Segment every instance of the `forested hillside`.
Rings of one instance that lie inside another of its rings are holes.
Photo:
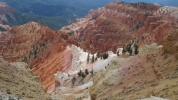
[[[13,18],[9,18],[7,15],[9,22],[5,24],[10,24],[11,26],[24,24],[30,21],[42,22],[44,24],[48,26],[53,29],[59,29],[63,26],[70,24],[71,22],[77,18],[79,18],[83,17],[87,14],[90,9],[96,9],[99,7],[101,7],[110,2],[115,1],[113,0],[102,0],[102,3],[101,0],[78,0],[37,0],[0,0],[0,1],[5,2],[16,10],[16,14],[15,12],[14,17],[16,20],[13,20]]]

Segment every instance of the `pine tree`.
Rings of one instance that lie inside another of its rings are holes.
[[[37,50],[34,50],[34,58],[36,58],[37,54]]]
[[[88,53],[87,59],[87,63],[89,63],[90,57],[90,53]]]
[[[123,48],[122,53],[125,54],[126,50],[124,45]]]
[[[117,51],[117,56],[119,56],[119,51]]]
[[[93,77],[94,69],[93,71],[93,67],[92,65],[92,69],[90,73],[92,74]]]
[[[75,75],[72,80],[72,81],[73,86],[76,80]]]
[[[103,59],[107,59],[109,55],[108,53],[104,53],[103,58]]]
[[[134,45],[135,49],[135,52],[134,52],[136,56],[139,52],[138,49],[138,45],[136,44]]]
[[[25,56],[23,60],[23,62],[25,62],[26,64],[27,60],[27,57]]]
[[[131,48],[131,44],[129,44],[131,43],[127,44],[126,48],[126,52],[127,50],[130,54]]]
[[[85,78],[86,76],[84,72],[82,72],[82,77]]]
[[[92,60],[91,60],[93,64],[94,60],[95,62],[94,55],[93,53]]]
[[[131,56],[133,51],[131,50],[133,49],[130,49],[129,54]]]
[[[78,73],[78,76],[82,76],[82,72],[81,69]]]
[[[101,57],[100,56],[100,52],[97,52],[97,58]]]
[[[88,75],[89,73],[88,69],[85,69],[85,74]]]

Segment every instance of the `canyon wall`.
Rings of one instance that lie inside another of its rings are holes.
[[[55,84],[54,74],[58,71],[64,72],[68,71],[71,67],[72,61],[72,52],[70,48],[71,44],[77,44],[76,40],[72,36],[68,36],[68,34],[60,31],[54,31],[47,27],[34,22],[30,22],[24,25],[14,27],[8,31],[1,33],[0,38],[1,38],[0,43],[0,53],[4,58],[5,60],[9,62],[13,62],[20,61],[28,63],[30,68],[34,71],[36,75],[41,77],[41,79],[43,86],[47,88],[47,90],[51,90],[51,88],[54,88]]]
[[[122,47],[126,44],[130,42],[133,43],[133,42],[137,43],[141,46],[144,44],[150,44],[155,42],[161,45],[164,37],[172,31],[170,30],[175,30],[177,26],[177,15],[178,17],[177,11],[177,7],[166,7],[158,5],[149,4],[141,3],[111,3],[103,7],[96,10],[91,10],[85,18],[75,20],[71,25],[63,27],[61,30],[69,33],[74,35],[76,39],[80,40],[80,47],[84,49],[86,51],[90,51],[93,53],[98,52],[96,51],[104,52],[108,50],[113,50],[111,51],[116,52],[117,48]]]
[[[159,45],[164,44],[163,38],[172,32],[171,31],[176,29],[178,25],[177,16],[177,7],[166,7],[157,5],[141,3],[136,4],[134,3],[111,3],[103,7],[96,10],[91,10],[85,18],[77,19],[70,25],[63,27],[60,31],[55,31],[47,27],[34,22],[30,22],[24,25],[14,27],[10,29],[5,32],[0,32],[0,55],[2,55],[6,61],[11,62],[21,61],[28,63],[30,68],[34,71],[36,75],[41,77],[42,85],[49,91],[53,91],[53,89],[61,84],[55,81],[54,74],[58,72],[67,72],[73,67],[78,70],[82,66],[75,68],[81,62],[72,63],[72,57],[74,61],[78,58],[74,58],[75,55],[73,55],[74,51],[72,51],[71,44],[81,47],[84,51],[89,52],[93,54],[97,52],[105,52],[110,50],[116,53],[117,49],[128,43],[136,43],[140,46],[146,44],[150,44],[155,42],[159,44]],[[173,46],[174,50],[177,47]]]

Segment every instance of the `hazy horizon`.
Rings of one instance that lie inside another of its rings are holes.
[[[133,3],[142,2],[148,3],[159,4],[166,6],[178,6],[178,0],[177,1],[175,0],[121,0],[119,1],[125,2],[129,2]]]

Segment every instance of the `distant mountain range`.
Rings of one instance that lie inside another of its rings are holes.
[[[1,2],[5,2],[16,10],[15,14],[14,15],[17,20],[12,20],[14,19],[7,16],[9,20],[10,20],[8,24],[9,24],[12,26],[26,23],[29,21],[34,21],[42,23],[54,29],[58,29],[62,27],[63,26],[70,24],[74,19],[83,17],[87,14],[90,9],[96,9],[99,7],[101,7],[107,4],[107,3],[115,1],[116,0],[0,0]]]
[[[5,2],[13,8],[15,9],[15,12],[13,12],[13,16],[8,14],[7,13],[6,17],[8,20],[8,22],[4,22],[4,24],[7,24],[11,26],[19,25],[24,24],[30,21],[34,21],[50,27],[50,28],[58,30],[59,29],[64,26],[71,24],[74,19],[83,17],[87,14],[89,10],[94,9],[98,9],[96,8],[102,7],[110,2],[114,2],[116,0],[0,0],[0,2]],[[178,5],[178,1],[174,0],[121,0],[119,1],[128,2],[139,2],[154,3],[171,6],[176,6]]]
[[[166,6],[178,6],[178,0],[122,0],[120,1],[127,2],[135,2],[133,3],[140,2],[151,3],[155,4],[153,3],[160,4]]]

